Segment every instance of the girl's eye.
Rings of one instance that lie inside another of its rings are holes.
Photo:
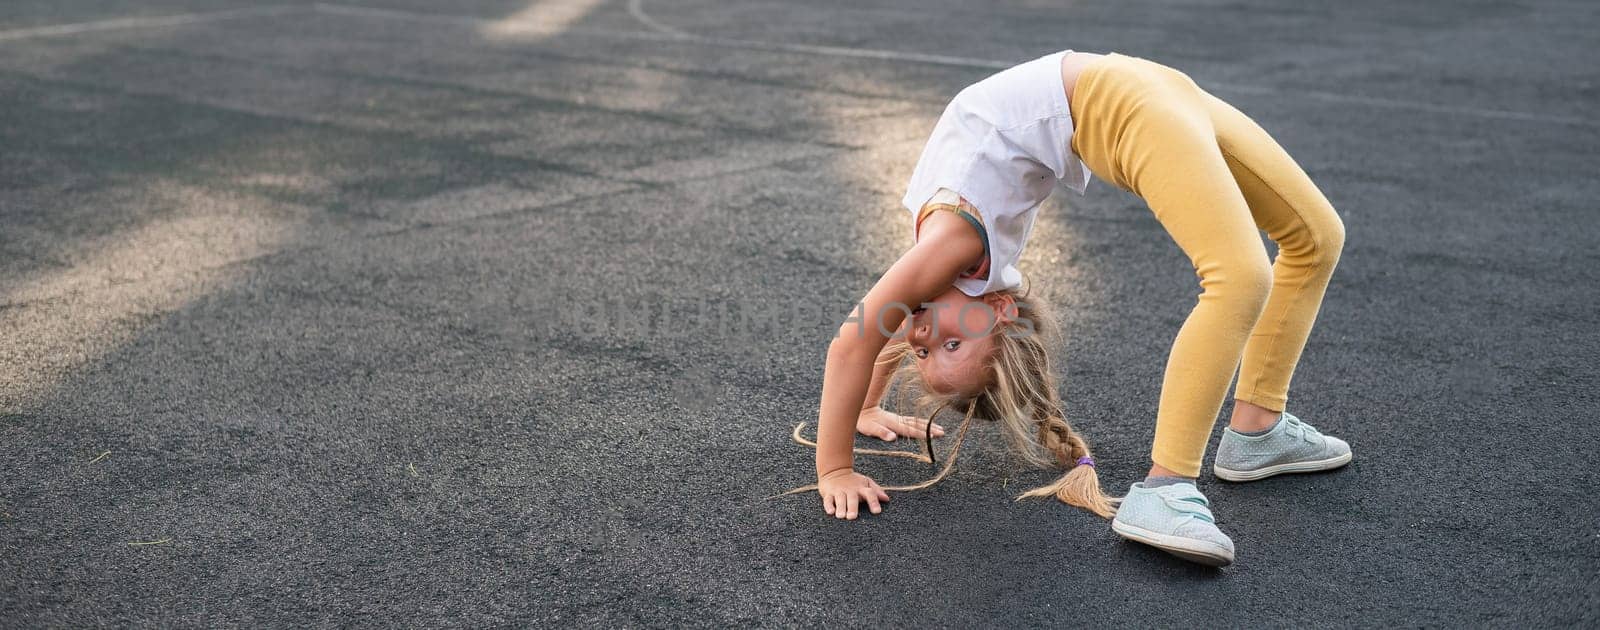
[[[944,346],[945,349],[952,352],[959,348],[960,344],[960,340],[949,340]]]
[[[927,350],[924,348],[919,348],[914,351],[915,356],[919,359],[927,358]]]

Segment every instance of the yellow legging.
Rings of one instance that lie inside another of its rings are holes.
[[[1236,369],[1240,372],[1234,397],[1278,412],[1285,408],[1289,384],[1344,243],[1344,226],[1337,213],[1305,173],[1267,133],[1238,110],[1202,90],[1186,75],[1148,60],[1112,54],[1094,61],[1079,74],[1070,105],[1075,125],[1072,148],[1094,174],[1142,197],[1195,267],[1203,292],[1176,337],[1165,369],[1152,456],[1155,463],[1183,475],[1197,476],[1211,431]],[[1258,227],[1279,245],[1279,254],[1270,266]]]

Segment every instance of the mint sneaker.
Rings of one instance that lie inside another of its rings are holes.
[[[1112,530],[1122,538],[1153,546],[1191,561],[1211,566],[1226,566],[1234,560],[1234,542],[1217,528],[1207,500],[1193,484],[1181,483],[1148,488],[1141,482],[1133,484],[1128,493],[1122,500],[1112,523]]]
[[[1280,421],[1265,435],[1247,436],[1226,428],[1220,441],[1214,461],[1213,470],[1217,478],[1236,482],[1253,481],[1279,474],[1321,471],[1337,468],[1347,464],[1353,459],[1349,445],[1341,439],[1323,435],[1313,427],[1287,412],[1283,412]]]

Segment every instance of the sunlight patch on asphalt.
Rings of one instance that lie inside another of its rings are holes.
[[[173,207],[158,219],[120,232],[75,243],[70,251],[55,253],[66,265],[37,271],[0,290],[0,333],[7,341],[0,349],[0,408],[12,408],[41,400],[66,378],[93,365],[144,333],[165,315],[184,308],[200,298],[232,285],[241,271],[240,262],[279,251],[299,229],[309,211],[248,196],[221,192],[170,182],[158,182],[138,192],[152,203]]]
[[[526,7],[506,17],[481,25],[480,32],[486,37],[493,39],[511,39],[536,41],[564,33],[574,24],[588,15],[605,0],[535,0]]]

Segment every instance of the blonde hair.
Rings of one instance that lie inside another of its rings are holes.
[[[1047,306],[1011,289],[1000,293],[1013,299],[1015,315],[999,323],[991,334],[995,346],[987,365],[990,381],[978,393],[938,393],[925,386],[922,404],[936,407],[930,419],[947,407],[967,408],[943,468],[930,480],[908,486],[888,487],[884,490],[911,490],[929,487],[950,474],[971,421],[976,417],[997,422],[1013,453],[1028,464],[1041,468],[1065,468],[1068,472],[1052,483],[1022,493],[1017,499],[1050,496],[1108,519],[1114,515],[1119,498],[1103,494],[1094,465],[1076,463],[1082,458],[1093,458],[1088,444],[1065,419],[1049,352],[1060,332]],[[910,347],[903,339],[890,342],[879,355],[878,362],[897,361],[896,377],[907,368],[905,359]],[[924,438],[925,454],[856,448],[857,453],[910,457],[933,462],[932,439]],[[801,438],[799,425],[793,435],[795,441],[815,447],[814,443]],[[814,485],[795,489],[784,494],[816,489]]]

